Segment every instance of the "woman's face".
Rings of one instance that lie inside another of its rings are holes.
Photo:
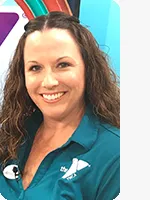
[[[52,29],[41,31],[36,31],[32,33],[27,37],[24,50],[25,81],[27,90],[29,95],[33,101],[41,111],[43,115],[49,117],[53,119],[61,119],[64,117],[69,116],[70,113],[74,111],[80,111],[84,104],[85,77],[85,68],[83,60],[78,46],[69,31],[61,29],[54,28]]]

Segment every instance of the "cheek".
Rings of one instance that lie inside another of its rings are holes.
[[[33,89],[34,89],[34,86],[35,88],[38,83],[37,81],[38,81],[36,77],[26,75],[25,78],[25,82],[27,90],[29,91]]]
[[[70,86],[77,88],[75,89],[83,90],[85,86],[85,76],[84,71],[79,71],[78,73],[76,72],[70,72],[68,80],[68,84],[70,84]]]

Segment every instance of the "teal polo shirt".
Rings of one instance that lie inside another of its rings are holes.
[[[76,130],[66,143],[59,148],[49,153],[44,159],[40,165],[32,181],[26,190],[23,189],[21,176],[17,179],[9,179],[4,176],[2,170],[0,173],[0,192],[3,197],[8,200],[81,200],[113,200],[119,195],[120,181],[120,143],[119,130],[111,125],[103,123],[93,113],[91,107],[87,107],[84,115],[77,129]],[[29,136],[18,152],[18,160],[12,160],[7,164],[17,164],[21,171],[24,167],[30,152],[35,134],[43,118],[36,112],[27,120],[26,127]]]

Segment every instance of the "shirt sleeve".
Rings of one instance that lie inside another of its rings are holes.
[[[119,195],[120,191],[120,157],[114,160],[116,161],[112,164],[104,175],[104,176],[99,186],[98,192],[97,193],[96,200],[112,200],[116,198]]]

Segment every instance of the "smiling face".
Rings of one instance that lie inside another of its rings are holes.
[[[24,50],[25,81],[26,87],[29,95],[33,101],[41,111],[44,117],[48,117],[53,119],[58,120],[70,115],[70,113],[76,113],[81,110],[84,105],[85,76],[85,68],[83,60],[78,46],[69,31],[66,30],[53,28],[39,32],[41,31],[36,31],[32,33],[27,37]]]

